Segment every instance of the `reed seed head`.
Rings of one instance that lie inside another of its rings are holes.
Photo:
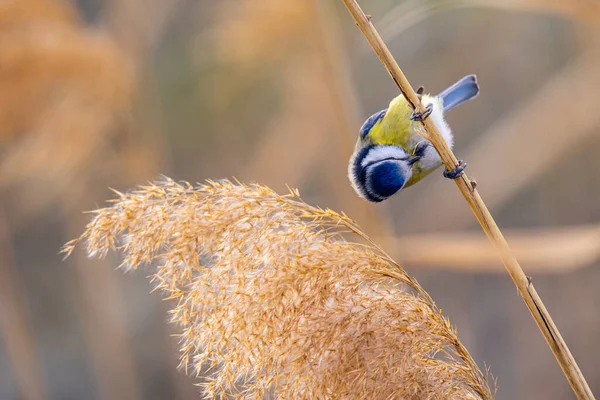
[[[487,380],[459,340],[456,332],[417,282],[368,239],[346,215],[306,205],[295,190],[282,196],[263,186],[232,183],[228,181],[210,182],[196,187],[166,179],[118,196],[109,207],[98,210],[82,236],[66,245],[64,251],[70,254],[78,242],[85,241],[90,255],[105,256],[110,249],[119,249],[124,255],[123,267],[136,270],[141,264],[157,264],[152,281],[176,304],[170,317],[181,329],[181,363],[184,368],[202,376],[205,397],[261,398],[269,393],[278,398],[429,399],[487,399],[492,397]]]

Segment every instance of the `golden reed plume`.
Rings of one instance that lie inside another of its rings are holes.
[[[105,256],[110,249],[118,249],[124,253],[123,267],[135,269],[144,264],[158,264],[153,280],[177,305],[172,311],[172,321],[181,326],[181,361],[186,371],[190,368],[204,377],[204,393],[207,398],[230,396],[242,398],[261,398],[269,392],[280,398],[429,399],[433,398],[488,399],[492,396],[487,380],[459,340],[456,332],[419,284],[369,240],[347,216],[307,205],[296,192],[281,196],[264,186],[235,184],[228,181],[212,182],[196,187],[166,179],[126,194],[119,193],[111,206],[98,210],[82,236],[66,245],[63,252],[70,254],[79,242],[85,241],[90,256]],[[348,234],[358,242],[347,241],[342,234]]]

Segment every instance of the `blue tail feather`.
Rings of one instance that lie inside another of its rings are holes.
[[[444,112],[454,108],[471,99],[477,96],[479,92],[479,88],[476,76],[474,75],[468,75],[457,82],[440,93],[438,97],[442,98]]]

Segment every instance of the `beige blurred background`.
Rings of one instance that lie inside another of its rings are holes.
[[[195,381],[177,370],[177,333],[167,322],[169,304],[151,291],[145,273],[122,274],[116,254],[102,261],[88,260],[82,251],[64,262],[58,253],[65,242],[81,234],[89,216],[81,212],[99,207],[113,195],[108,187],[124,190],[162,175],[190,181],[233,177],[268,185],[283,192],[287,185],[299,188],[306,202],[348,213],[421,283],[456,327],[475,360],[498,379],[498,399],[573,399],[573,394],[505,271],[495,258],[458,190],[438,173],[386,203],[373,206],[355,197],[346,178],[346,168],[361,122],[399,93],[338,0],[76,0],[5,0],[0,3],[0,399],[200,399]],[[594,391],[600,394],[600,156],[600,2],[596,0],[365,0],[362,7],[369,13],[410,81],[436,93],[465,74],[477,73],[482,90],[480,97],[447,116],[456,136],[456,155],[469,163],[468,174],[476,179],[481,193],[535,285]]]

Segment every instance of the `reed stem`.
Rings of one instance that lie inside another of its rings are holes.
[[[553,353],[578,399],[595,399],[581,371],[531,282],[531,279],[526,276],[497,225],[476,189],[476,184],[464,174],[454,181],[469,205],[489,240],[497,251],[505,267]],[[417,112],[425,112],[425,108],[375,28],[360,7],[356,0],[342,0],[371,46],[412,108]],[[423,125],[428,138],[440,155],[446,168],[450,170],[455,168],[459,162],[431,119],[424,119]]]

